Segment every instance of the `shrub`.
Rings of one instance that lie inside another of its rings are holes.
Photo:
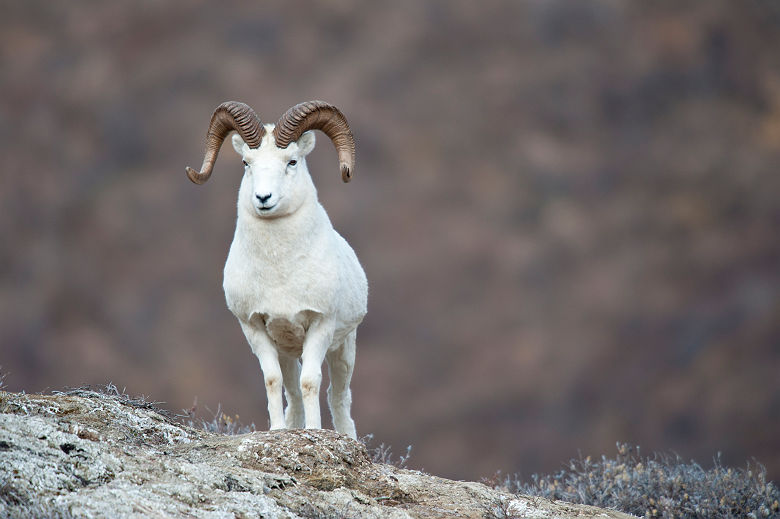
[[[758,463],[748,464],[744,470],[723,467],[719,455],[715,458],[713,469],[705,470],[695,462],[685,463],[678,455],[658,454],[643,459],[639,454],[639,448],[617,443],[617,458],[594,461],[589,457],[571,460],[565,469],[552,476],[533,476],[530,484],[520,482],[517,478],[504,480],[503,485],[513,492],[613,509],[647,518],[746,518],[755,519],[780,517],[780,492],[775,484],[766,481],[766,469]]]

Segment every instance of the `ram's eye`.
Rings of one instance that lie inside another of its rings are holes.
[[[242,160],[244,166],[246,167],[250,166],[249,165],[246,160]]]
[[[295,159],[288,161],[288,166],[295,166],[297,164],[297,160],[293,160]]]

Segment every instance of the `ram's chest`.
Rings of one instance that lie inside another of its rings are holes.
[[[280,352],[289,356],[300,357],[305,336],[311,322],[319,313],[297,298],[291,297],[291,289],[277,288],[277,285],[263,285],[258,278],[246,279],[244,283],[228,283],[226,277],[225,290],[226,300],[229,308],[240,321],[250,323],[252,327],[265,330]]]
[[[273,341],[280,352],[296,358],[302,355],[304,339],[311,319],[310,312],[302,312],[291,317],[283,317],[257,316],[258,324],[263,324],[269,336]]]
[[[333,299],[332,279],[334,274],[315,270],[298,256],[290,255],[277,261],[268,261],[264,258],[255,256],[249,262],[246,257],[232,248],[225,266],[223,286],[227,304],[232,313],[241,321],[266,330],[281,351],[294,356],[300,355],[304,337],[313,318],[328,312]]]

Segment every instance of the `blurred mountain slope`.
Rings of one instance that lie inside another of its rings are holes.
[[[251,104],[264,121],[273,122],[288,106],[307,99],[324,98],[343,108],[358,139],[356,181],[341,185],[333,149],[322,135],[308,165],[335,226],[356,249],[370,280],[369,314],[360,329],[358,361],[353,384],[357,428],[397,447],[414,444],[413,464],[441,475],[473,479],[496,471],[551,472],[580,449],[585,453],[611,452],[617,439],[704,460],[722,450],[727,465],[754,456],[780,479],[780,174],[780,10],[771,2],[590,2],[265,2],[261,8],[237,2],[4,3],[0,23],[0,295],[0,360],[9,390],[32,390],[111,381],[180,409],[198,399],[214,408],[217,402],[263,429],[266,419],[260,370],[223,298],[221,272],[233,231],[240,161],[226,146],[208,185],[190,185],[182,168],[199,165],[208,117],[219,102],[234,98]]]

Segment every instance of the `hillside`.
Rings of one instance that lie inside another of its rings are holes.
[[[0,360],[7,390],[29,393],[115,381],[165,403],[169,411],[221,403],[261,430],[268,426],[261,370],[223,296],[222,272],[234,230],[241,161],[227,145],[207,186],[192,185],[183,168],[200,164],[209,116],[218,103],[232,98],[252,105],[264,122],[273,122],[291,105],[311,98],[338,104],[350,121],[358,146],[354,181],[342,184],[333,147],[321,134],[308,162],[319,196],[335,227],[353,246],[370,280],[368,315],[359,328],[352,411],[360,436],[373,431],[397,451],[414,444],[413,466],[455,479],[479,480],[496,472],[553,473],[568,458],[611,452],[618,441],[708,462],[719,450],[730,467],[755,457],[780,482],[780,4],[777,0],[626,1],[606,0],[378,0],[333,0],[66,2],[28,0],[2,2],[0,41]]]

